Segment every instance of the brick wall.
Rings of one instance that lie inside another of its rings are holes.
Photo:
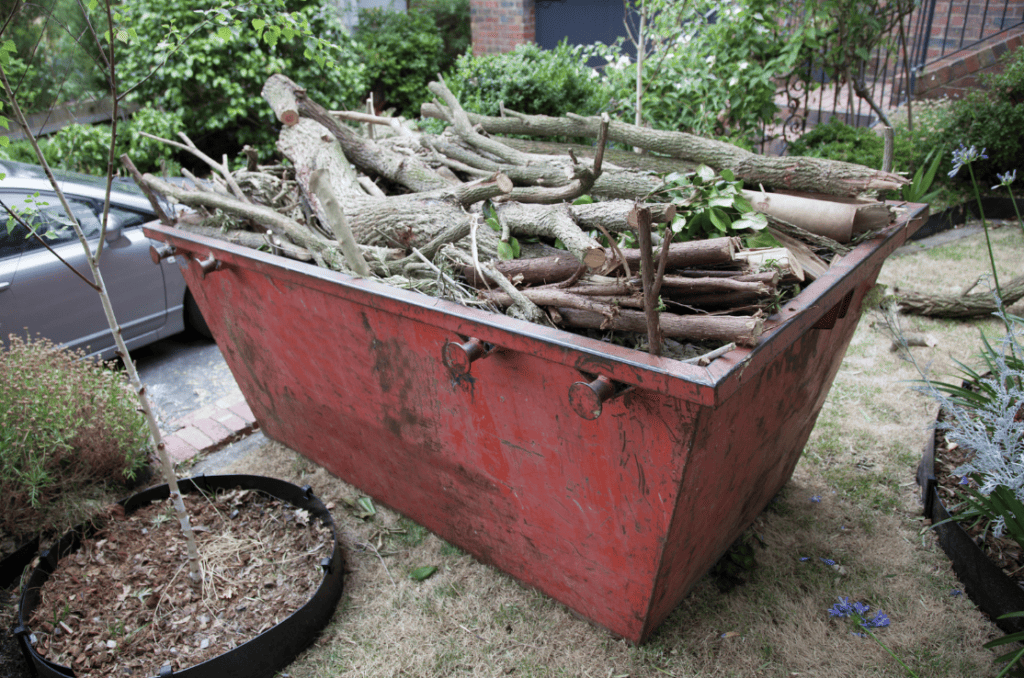
[[[535,0],[470,0],[472,42],[474,55],[509,52],[518,45],[535,41]]]
[[[1024,0],[937,0],[928,43],[926,61],[931,61],[996,33],[1024,21]]]
[[[997,62],[1001,56],[1010,51],[1024,48],[1024,26],[985,41],[969,50],[954,54],[928,65],[916,79],[915,94],[925,98],[937,98],[941,97],[960,98],[970,90],[977,89],[979,85],[978,76],[982,73],[1002,73],[1002,64]]]

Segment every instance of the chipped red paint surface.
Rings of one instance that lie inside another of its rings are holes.
[[[196,265],[185,267],[186,280],[263,431],[468,552],[558,600],[585,617],[636,643],[645,640],[789,479],[856,328],[863,296],[871,288],[884,259],[924,221],[924,210],[909,213],[891,230],[859,246],[766,323],[771,328],[755,349],[737,349],[700,368],[504,317],[163,227],[147,228],[148,235],[178,247],[181,261],[214,257],[221,266],[201,278]],[[572,386],[604,375],[616,388],[593,421],[579,416],[569,403]],[[486,349],[469,367],[449,344],[470,345],[476,337]],[[813,327],[846,301],[847,313],[826,330]]]

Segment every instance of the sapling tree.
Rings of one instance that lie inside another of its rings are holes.
[[[121,333],[99,265],[109,221],[110,189],[112,185],[118,114],[118,85],[116,65],[116,46],[119,36],[112,9],[108,1],[104,6],[108,29],[101,37],[89,22],[87,32],[99,47],[106,67],[107,81],[113,103],[111,143],[107,175],[107,187],[104,203],[100,236],[93,247],[88,240],[26,119],[6,70],[14,47],[11,41],[2,42],[4,32],[0,31],[0,80],[10,115],[29,140],[40,164],[43,168],[72,228],[86,255],[86,260],[92,280],[78,274],[82,281],[95,289],[100,297],[102,307],[117,347],[117,352],[123,363],[149,429],[156,455],[161,464],[163,477],[170,490],[170,495],[187,544],[190,577],[195,584],[202,581],[198,551],[188,514],[185,508],[170,459],[149,400]],[[17,210],[5,205],[9,217],[7,227],[9,232],[16,222],[28,229],[30,235],[46,245],[45,236],[37,232],[25,216]],[[18,14],[21,5],[16,5],[4,22],[4,27],[10,26]],[[72,271],[76,270],[67,262],[62,260]]]
[[[324,60],[321,41],[311,37],[308,25],[284,12],[257,17],[245,23],[247,7],[222,4],[206,12],[204,21],[187,33],[168,29],[168,44],[163,60],[147,72],[135,73],[134,83],[122,83],[118,66],[120,56],[130,49],[135,32],[124,20],[117,6],[108,0],[91,0],[88,6],[80,5],[86,28],[81,35],[70,35],[82,51],[92,57],[113,102],[110,145],[106,176],[106,190],[99,237],[93,245],[86,237],[28,123],[18,95],[18,82],[10,77],[16,47],[13,40],[5,38],[24,10],[24,4],[16,3],[8,15],[0,18],[0,83],[5,101],[0,102],[0,123],[9,128],[11,121],[23,130],[46,174],[69,223],[86,255],[89,277],[77,271],[67,262],[62,260],[84,283],[96,290],[121,359],[148,425],[155,455],[160,461],[163,476],[170,489],[170,496],[187,543],[190,577],[196,585],[202,582],[198,553],[188,514],[180,493],[173,467],[146,392],[126,346],[103,279],[100,263],[110,218],[110,194],[115,168],[119,105],[134,86],[147,80],[185,46],[192,35],[211,32],[226,39],[233,31],[252,31],[269,44],[296,37],[310,38],[306,48],[308,56]],[[47,243],[45,234],[39,233],[20,210],[6,205],[8,233],[18,223],[57,256]],[[0,136],[0,146],[9,142],[6,136]],[[30,59],[40,50],[38,44]],[[67,25],[57,22],[64,29]]]

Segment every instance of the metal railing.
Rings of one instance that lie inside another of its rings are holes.
[[[970,49],[1015,27],[1024,25],[1024,0],[925,0],[904,22],[903,35],[892,35],[894,49],[877,50],[859,76],[864,89],[880,109],[892,111],[899,108],[915,88],[917,79],[928,66],[960,52],[968,54]],[[781,84],[776,97],[783,112],[776,124],[765,129],[761,149],[765,153],[782,153],[788,142],[818,124],[824,124],[836,116],[852,126],[873,126],[879,122],[879,117],[865,99],[855,93],[853,83],[833,83],[813,63],[790,75]]]

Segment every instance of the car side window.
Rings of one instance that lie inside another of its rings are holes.
[[[56,196],[50,195],[4,194],[0,196],[0,202],[19,214],[24,224],[16,221],[11,225],[8,220],[3,220],[0,232],[0,256],[37,249],[45,246],[36,238],[31,236],[26,224],[37,234],[46,240],[51,247],[77,239],[72,223]],[[73,215],[78,221],[86,237],[91,238],[98,236],[101,227],[97,216],[88,202],[69,198],[68,202]]]
[[[111,205],[110,210],[110,214],[112,218],[116,217],[123,228],[125,229],[141,225],[152,219],[141,213],[131,210]]]

